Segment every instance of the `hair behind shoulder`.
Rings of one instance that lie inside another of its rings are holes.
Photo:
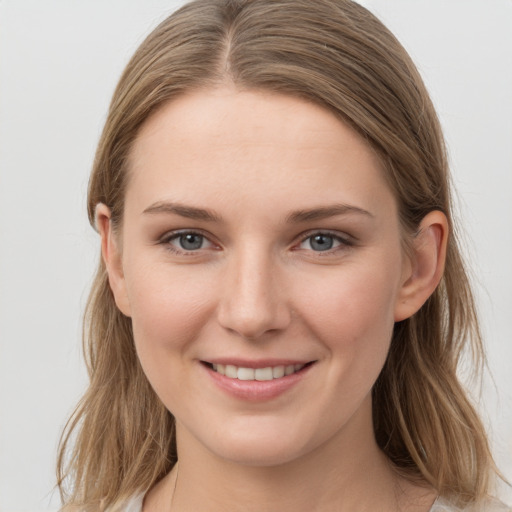
[[[328,109],[364,136],[380,157],[390,186],[397,200],[404,233],[412,234],[429,211],[440,210],[448,217],[451,229],[443,282],[415,316],[396,324],[388,360],[373,390],[374,427],[377,441],[398,471],[407,477],[426,482],[461,505],[479,501],[487,495],[495,469],[484,428],[456,373],[462,353],[470,346],[476,370],[481,370],[484,354],[471,289],[459,249],[453,219],[447,158],[440,124],[419,73],[400,43],[369,11],[352,1],[344,0],[195,0],[170,16],[149,35],[128,64],[115,91],[97,151],[89,186],[88,209],[93,226],[95,206],[100,202],[110,206],[115,227],[121,226],[130,149],[142,124],[158,107],[189,90],[212,87],[230,80],[239,89],[260,89],[304,98]],[[84,346],[91,384],[63,433],[58,464],[58,479],[64,503],[105,509],[155,484],[176,462],[174,420],[156,396],[143,373],[135,353],[130,319],[122,315],[114,303],[104,265],[100,262],[85,317]]]

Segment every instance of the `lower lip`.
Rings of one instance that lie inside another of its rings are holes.
[[[266,401],[274,399],[283,394],[295,386],[307,375],[314,364],[310,364],[299,371],[287,376],[267,381],[255,381],[257,380],[245,381],[227,377],[217,372],[205,365],[201,364],[203,368],[218,387],[232,396],[236,398],[248,401]]]

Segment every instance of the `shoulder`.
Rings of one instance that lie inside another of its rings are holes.
[[[124,503],[122,507],[118,509],[121,512],[142,512],[142,509],[144,497],[144,493],[136,495],[131,498]]]
[[[138,495],[133,497],[132,499],[127,502],[126,506],[123,511],[124,512],[142,512],[143,498],[144,500],[144,493],[142,493]]]
[[[109,512],[142,512],[143,504],[145,493],[141,493],[133,496],[128,499],[125,499],[118,501],[114,504],[105,508],[104,505],[93,504],[85,505],[78,505],[68,504],[59,509],[59,512],[96,512],[100,511]]]
[[[464,508],[457,507],[444,498],[438,498],[429,512],[512,512],[512,508],[506,505],[500,501],[495,499],[488,499],[483,503],[474,505],[470,505]]]

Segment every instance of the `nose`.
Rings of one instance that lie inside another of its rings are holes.
[[[286,292],[280,277],[279,264],[273,261],[272,256],[262,251],[247,250],[242,254],[234,255],[227,265],[223,292],[218,309],[218,321],[222,327],[248,340],[255,340],[261,338],[266,334],[280,331],[286,328],[290,322],[291,316],[286,297]]]

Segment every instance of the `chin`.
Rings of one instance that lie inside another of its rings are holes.
[[[276,441],[268,443],[243,442],[231,443],[227,446],[220,446],[216,447],[216,455],[226,460],[239,465],[258,467],[271,467],[280,466],[298,459],[302,454],[297,446],[284,445]]]
[[[195,441],[199,441],[204,448],[215,456],[233,463],[247,466],[264,467],[279,466],[298,459],[306,453],[315,449],[316,445],[322,444],[323,436],[316,432],[311,432],[306,428],[301,428],[297,424],[290,426],[288,422],[278,422],[258,419],[253,417],[241,423],[236,422],[227,428],[219,428],[215,431],[211,431],[204,436],[197,432],[195,436]],[[185,444],[182,449],[188,450]]]

